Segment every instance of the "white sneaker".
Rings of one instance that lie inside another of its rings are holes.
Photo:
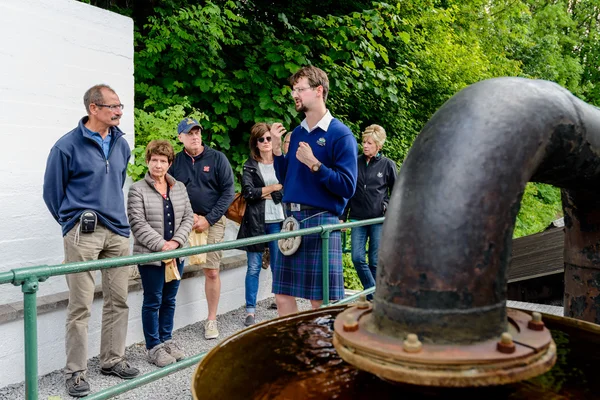
[[[218,338],[219,334],[219,332],[217,326],[217,321],[215,320],[207,320],[204,327],[205,329],[205,339],[214,339]]]

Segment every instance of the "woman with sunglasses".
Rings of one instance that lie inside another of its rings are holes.
[[[242,194],[246,201],[247,205],[238,234],[238,239],[276,233],[281,231],[281,223],[284,219],[284,213],[281,201],[283,197],[282,186],[277,180],[274,169],[270,125],[265,123],[258,123],[252,126],[249,144],[251,157],[243,165],[242,186]],[[246,302],[246,312],[245,325],[249,326],[255,323],[255,314],[256,302],[259,284],[259,277],[262,266],[263,254],[267,244],[261,243],[241,248],[247,252],[248,267],[245,280]],[[276,267],[279,254],[277,241],[270,241],[268,245],[270,256],[270,264],[272,268]]]

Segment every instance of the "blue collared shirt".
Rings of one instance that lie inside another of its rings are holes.
[[[86,127],[85,128],[93,139],[100,145],[103,151],[106,158],[108,158],[112,136],[110,132],[110,129],[108,135],[103,139],[101,135],[97,132],[92,131]]]

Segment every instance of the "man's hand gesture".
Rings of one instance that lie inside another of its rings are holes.
[[[270,131],[272,139],[272,149],[274,156],[282,156],[282,147],[281,140],[282,136],[286,133],[286,130],[281,123],[273,123],[271,127]]]
[[[312,149],[308,143],[304,142],[300,142],[296,153],[296,157],[300,162],[304,164],[309,168],[318,162],[318,161],[314,155]]]

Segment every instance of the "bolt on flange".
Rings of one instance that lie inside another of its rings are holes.
[[[344,316],[343,330],[347,332],[353,332],[358,330],[359,328],[358,322],[355,317],[349,314]]]
[[[544,329],[545,325],[543,321],[542,322],[542,317],[541,313],[537,312],[533,312],[532,314],[532,318],[528,323],[528,328],[532,330],[538,331],[542,331]]]
[[[367,309],[371,306],[370,305],[366,298],[366,295],[362,294],[359,296],[359,300],[357,303],[357,308],[360,309]]]
[[[418,336],[416,334],[410,333],[412,334],[408,334],[406,339],[403,343],[403,348],[405,352],[412,353],[417,353],[421,351],[422,349],[422,344],[423,343],[418,340]]]
[[[516,348],[511,334],[507,332],[503,332],[500,340],[497,344],[497,350],[502,353],[506,354],[510,354],[515,352]]]

